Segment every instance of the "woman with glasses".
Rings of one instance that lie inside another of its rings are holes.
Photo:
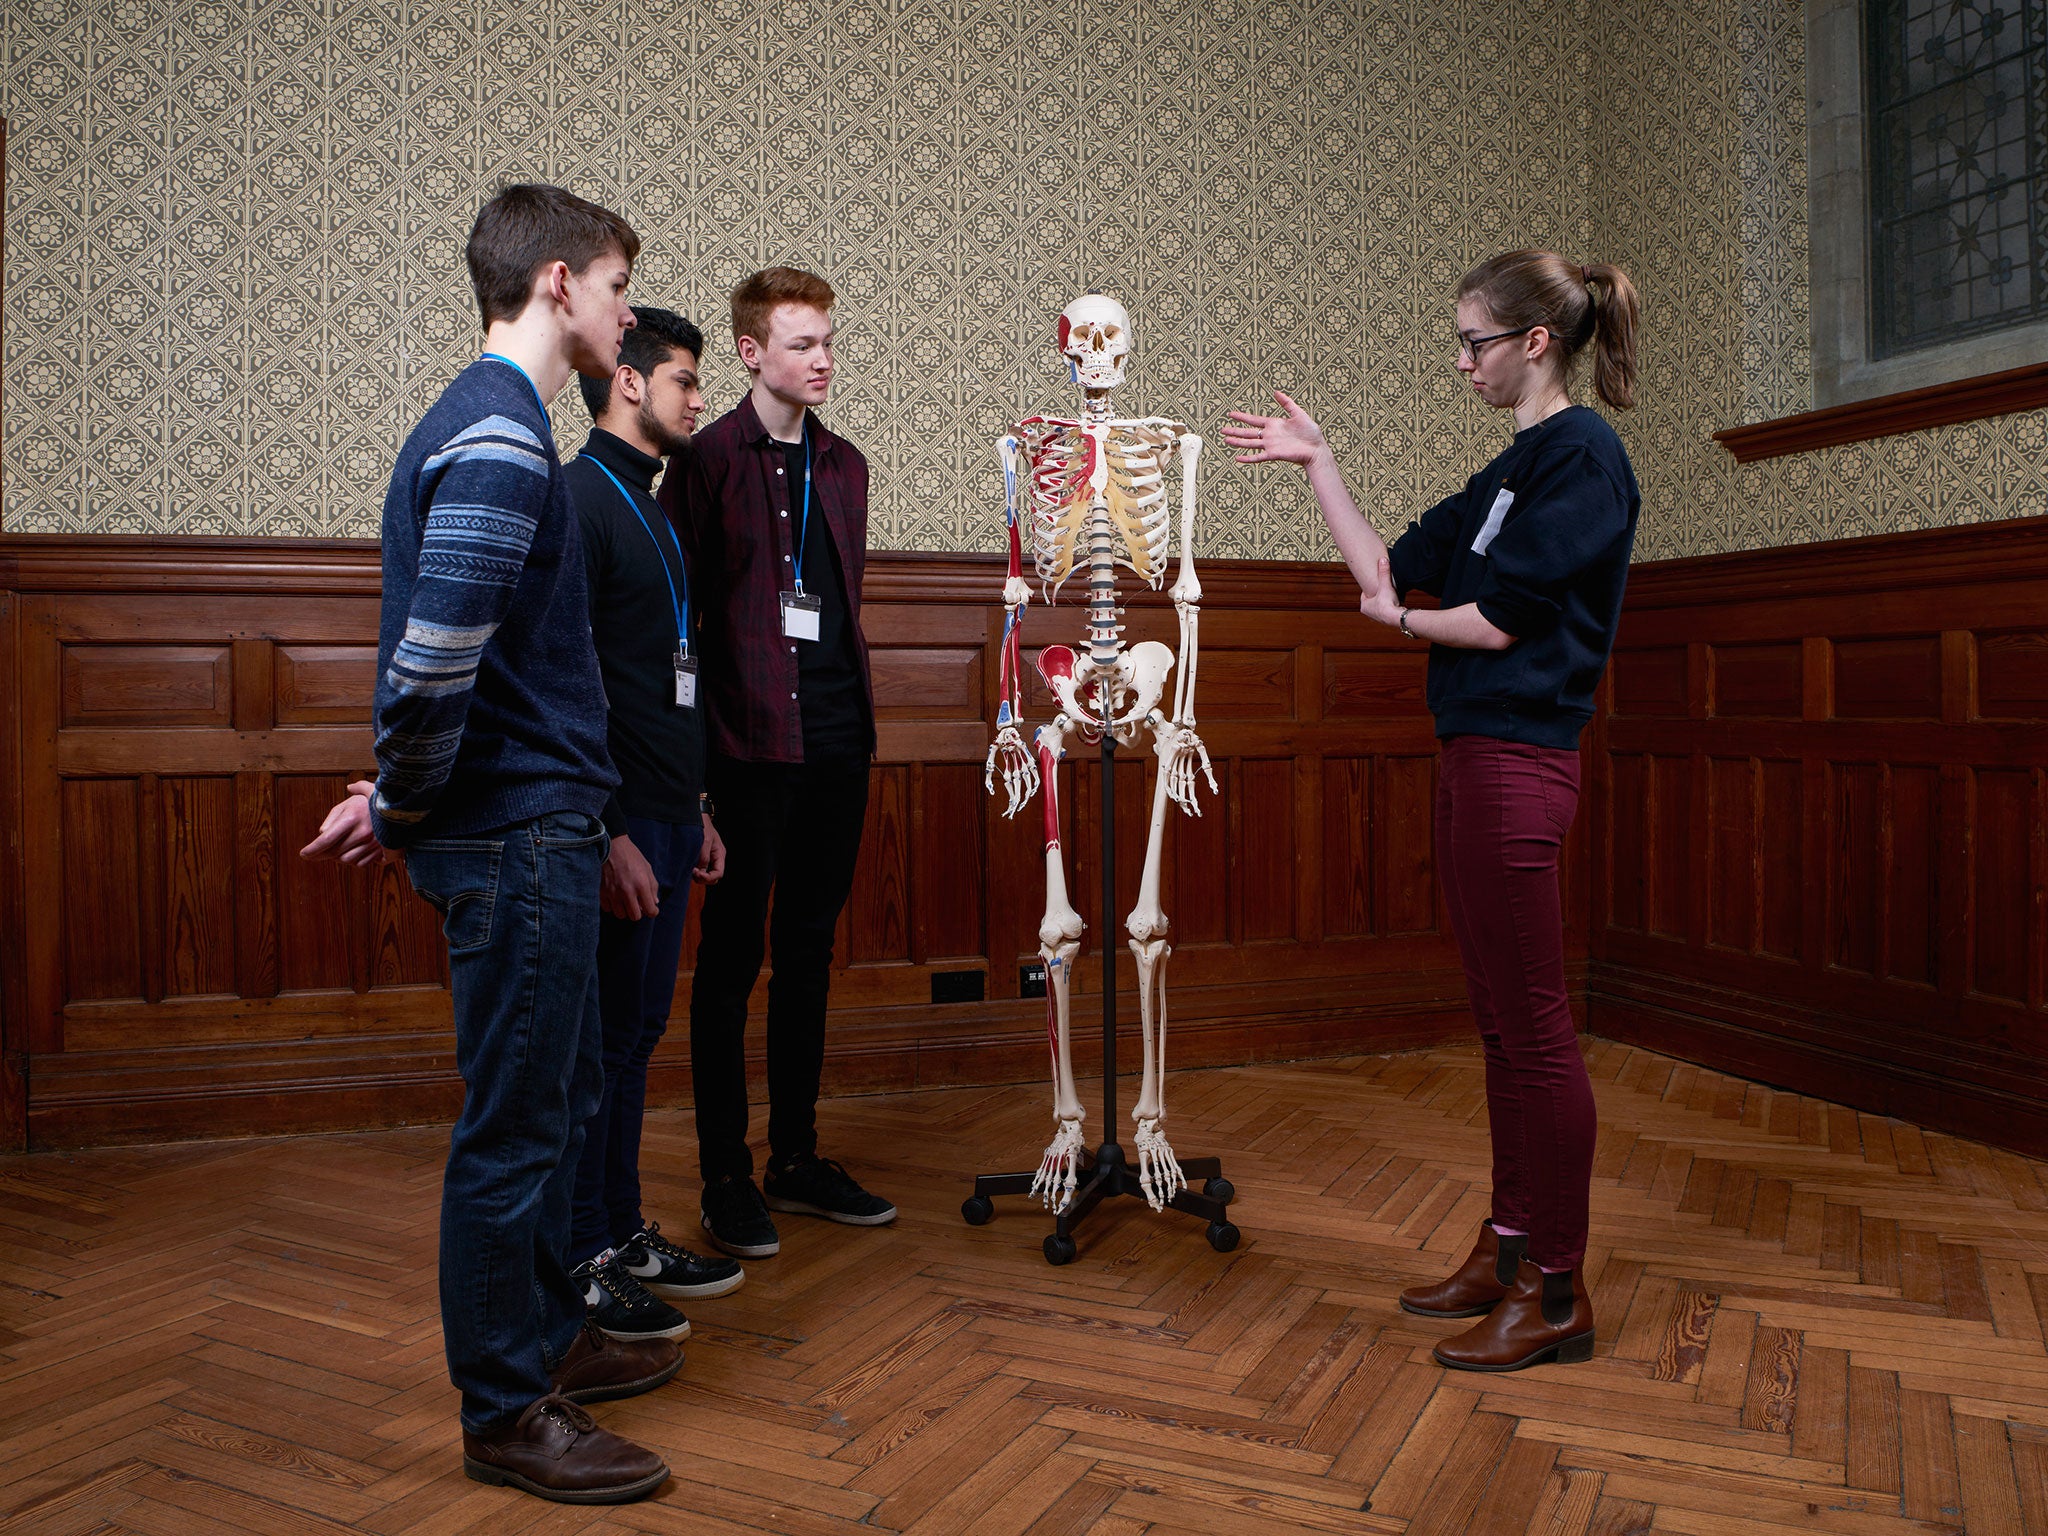
[[[1442,1283],[1403,1292],[1400,1305],[1421,1316],[1480,1320],[1433,1351],[1440,1364],[1492,1372],[1591,1358],[1595,1324],[1582,1276],[1597,1114],[1566,996],[1557,862],[1579,795],[1578,743],[1615,635],[1639,507],[1637,483],[1619,437],[1601,415],[1569,398],[1576,365],[1591,353],[1594,390],[1615,410],[1634,403],[1637,298],[1628,277],[1611,264],[1578,265],[1549,252],[1524,251],[1498,256],[1469,272],[1458,286],[1456,364],[1482,402],[1514,415],[1513,441],[1460,490],[1427,511],[1388,549],[1349,495],[1320,427],[1293,400],[1276,391],[1280,417],[1233,412],[1223,435],[1242,461],[1303,464],[1336,544],[1362,589],[1364,615],[1429,645],[1427,697],[1442,745],[1435,812],[1435,855],[1484,1048],[1493,1159],[1492,1210],[1465,1262]],[[1434,609],[1410,609],[1402,599],[1417,590],[1439,600]]]

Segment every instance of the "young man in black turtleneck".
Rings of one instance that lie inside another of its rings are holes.
[[[724,872],[724,848],[703,805],[705,730],[696,688],[696,621],[684,552],[652,492],[664,460],[685,453],[704,402],[699,388],[700,330],[671,311],[635,306],[636,322],[611,377],[579,380],[596,425],[579,456],[563,467],[578,521],[591,624],[608,708],[608,746],[622,783],[602,815],[612,842],[602,873],[598,977],[603,1036],[604,1096],[587,1127],[573,1194],[570,1257],[597,1326],[618,1338],[682,1338],[690,1324],[666,1299],[723,1295],[743,1282],[742,1268],[729,1258],[699,1256],[672,1244],[641,1212],[638,1166],[648,1062],[667,1025],[676,983],[691,882],[714,883]]]

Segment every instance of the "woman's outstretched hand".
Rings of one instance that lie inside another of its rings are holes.
[[[1274,395],[1285,415],[1270,418],[1239,411],[1229,411],[1230,422],[1221,429],[1225,443],[1237,451],[1236,458],[1239,463],[1286,462],[1307,465],[1325,446],[1325,436],[1315,420],[1286,394],[1276,389]]]

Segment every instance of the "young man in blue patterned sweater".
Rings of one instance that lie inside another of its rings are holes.
[[[356,784],[303,853],[359,864],[403,860],[415,888],[441,913],[449,950],[457,1061],[467,1090],[445,1173],[438,1282],[450,1376],[460,1390],[465,1469],[471,1477],[562,1501],[619,1503],[651,1493],[668,1475],[659,1456],[599,1429],[578,1404],[646,1392],[676,1374],[682,1354],[669,1340],[619,1341],[586,1324],[585,1296],[567,1268],[571,1191],[583,1133],[602,1086],[595,967],[605,830],[599,818],[618,780],[607,750],[606,707],[591,635],[577,527],[545,405],[575,373],[610,378],[633,315],[623,296],[640,242],[621,218],[556,187],[514,184],[480,210],[465,253],[486,331],[485,352],[452,381],[401,449],[383,512],[383,600],[375,710],[376,781]]]

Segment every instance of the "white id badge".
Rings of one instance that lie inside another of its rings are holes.
[[[696,657],[679,652],[674,655],[675,703],[678,707],[695,709],[697,702],[699,663]]]
[[[820,636],[822,600],[815,595],[784,591],[780,595],[784,636],[790,639],[816,642]]]
[[[1471,552],[1484,557],[1491,544],[1502,528],[1505,518],[1514,501],[1514,493],[1504,486],[1497,494],[1483,525],[1471,545]]]

